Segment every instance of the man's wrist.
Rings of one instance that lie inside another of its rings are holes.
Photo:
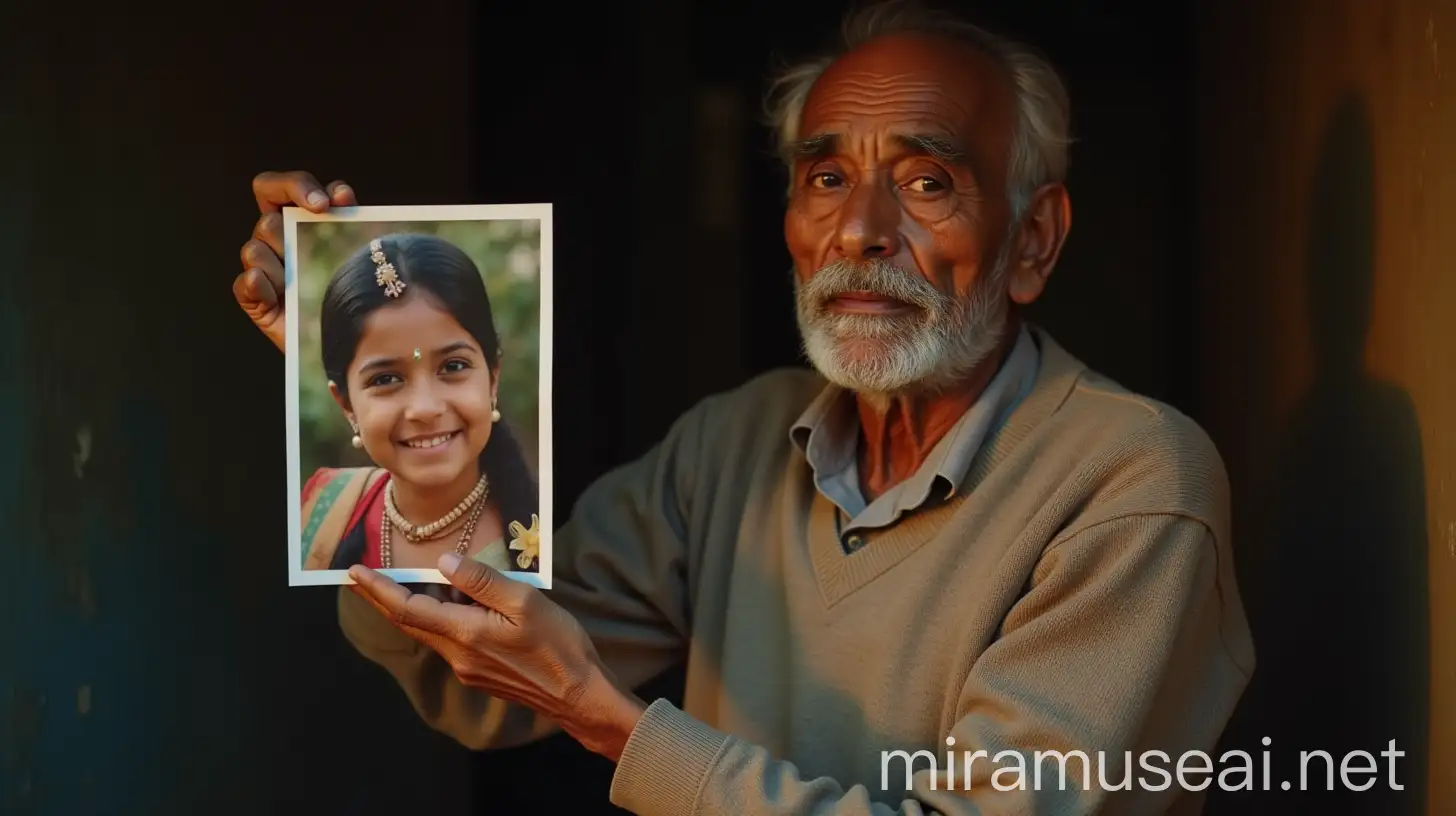
[[[593,674],[576,708],[578,722],[569,730],[583,746],[615,763],[619,761],[629,739],[648,706],[634,694],[622,690],[604,670]]]

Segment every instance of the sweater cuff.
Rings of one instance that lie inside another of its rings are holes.
[[[691,717],[663,699],[658,699],[648,707],[630,735],[618,763],[612,782],[610,799],[613,804],[640,816],[655,816],[659,814],[684,814],[692,812],[700,791],[729,736]]]
[[[367,601],[356,595],[347,585],[339,588],[337,609],[340,628],[346,637],[363,655],[390,653],[410,653],[419,648],[420,644],[394,626],[375,608]]]

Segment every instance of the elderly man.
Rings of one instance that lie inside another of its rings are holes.
[[[1069,230],[1067,100],[1053,69],[1027,51],[960,22],[899,6],[877,6],[852,17],[841,51],[788,72],[775,87],[780,135],[792,180],[784,226],[797,274],[797,313],[813,371],[779,370],[697,404],[648,455],[601,478],[583,495],[557,539],[555,588],[547,594],[447,555],[440,569],[473,603],[442,602],[361,568],[338,604],[342,630],[360,651],[392,674],[429,725],[476,749],[515,745],[561,729],[616,762],[611,801],[644,816],[690,813],[1158,813],[1196,805],[1224,767],[1185,753],[1212,750],[1249,677],[1254,657],[1231,566],[1226,481],[1216,449],[1189,418],[1093,373],[1020,313],[1042,293]],[[264,213],[234,291],[260,328],[281,345],[277,206],[290,203],[316,210],[356,203],[349,187],[295,173],[262,175],[254,186]],[[684,707],[638,700],[630,691],[681,659],[689,667]]]

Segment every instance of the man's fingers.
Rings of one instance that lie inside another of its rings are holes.
[[[415,593],[384,575],[373,570],[356,566],[348,571],[366,597],[397,625],[417,629],[429,634],[451,637],[458,633],[460,622],[456,613],[461,607],[443,603],[425,594]]]
[[[239,304],[255,322],[276,310],[281,310],[281,295],[263,270],[256,268],[249,268],[235,278],[233,291]]]
[[[254,178],[253,189],[260,212],[265,213],[278,212],[283,206],[294,205],[316,212],[328,211],[330,203],[329,195],[312,174],[302,171],[285,172],[264,172]]]
[[[260,269],[249,269],[237,276],[232,284],[234,295],[244,312],[273,344],[281,351],[286,350],[286,319],[281,292],[275,291],[266,274]]]
[[[278,212],[278,207],[260,208],[265,211],[253,227],[253,238],[261,240],[278,256],[282,257],[282,214]],[[345,182],[336,181],[323,188],[323,193],[329,197],[328,204],[332,207],[358,207],[358,199],[354,194],[354,189]],[[271,191],[279,186],[273,182],[260,182],[256,178],[252,187],[257,190],[259,184],[264,185],[265,191]],[[293,198],[289,197],[282,201],[282,205],[294,203]],[[265,173],[258,178],[264,178],[270,174]],[[285,187],[285,195],[292,195]]]
[[[245,269],[257,269],[264,273],[276,293],[282,294],[284,287],[284,269],[280,256],[266,243],[262,240],[255,238],[245,243],[240,252],[240,258]]]
[[[409,605],[411,598],[416,596],[403,586],[377,571],[359,566],[349,569],[349,575],[364,593],[366,597],[380,607],[385,614],[398,618],[408,611],[412,614],[419,614],[421,604],[418,601],[412,609]],[[438,602],[425,596],[424,601],[439,606]]]
[[[387,618],[392,617],[392,613],[382,604],[368,591],[360,584],[357,583],[349,588],[355,595],[363,599],[381,615]]]
[[[252,238],[262,242],[279,258],[283,257],[283,217],[279,212],[263,213],[256,223],[253,231]]]
[[[261,216],[255,224],[252,237],[241,249],[242,272],[235,277],[232,288],[238,302],[259,329],[282,351],[286,346],[284,309],[283,220],[281,208],[292,205],[319,213],[328,211],[331,206],[351,206],[357,204],[352,189],[341,181],[333,182],[325,189],[311,173],[301,171],[259,173],[253,180],[252,186]]]
[[[448,553],[440,557],[438,568],[451,584],[486,608],[494,610],[507,618],[515,618],[520,612],[533,588],[521,582],[512,580],[493,568],[473,558],[463,558],[453,553]]]
[[[368,592],[358,585],[353,585],[348,588],[368,603],[382,616],[391,621],[392,625],[413,639],[424,644],[448,659],[448,640],[440,636],[434,634],[394,620],[391,612],[371,596]]]
[[[471,606],[475,606],[475,601],[459,589],[449,584],[428,583],[420,585],[416,591],[429,595],[442,602]]]
[[[264,210],[255,225],[252,237],[263,242],[280,259],[284,254],[283,240],[283,217],[275,206]],[[351,187],[344,181],[335,181],[324,187],[324,194],[328,196],[328,205],[332,207],[350,207],[358,205],[356,195]],[[282,204],[293,203],[291,197]],[[255,179],[255,190],[258,183]]]
[[[325,189],[332,206],[341,207],[347,207],[358,206],[358,202],[352,187],[342,180],[331,182]]]

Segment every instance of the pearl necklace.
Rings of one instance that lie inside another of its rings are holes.
[[[470,510],[470,514],[463,527],[462,535],[453,551],[463,559],[467,554],[471,538],[487,502],[477,501]],[[391,530],[395,525],[387,515],[381,521],[381,567],[385,569],[392,569]]]
[[[488,477],[482,473],[475,487],[458,505],[437,521],[423,525],[415,525],[403,517],[395,505],[394,481],[388,484],[385,497],[385,508],[388,518],[404,535],[406,539],[413,543],[432,540],[443,535],[444,531],[488,494]]]

